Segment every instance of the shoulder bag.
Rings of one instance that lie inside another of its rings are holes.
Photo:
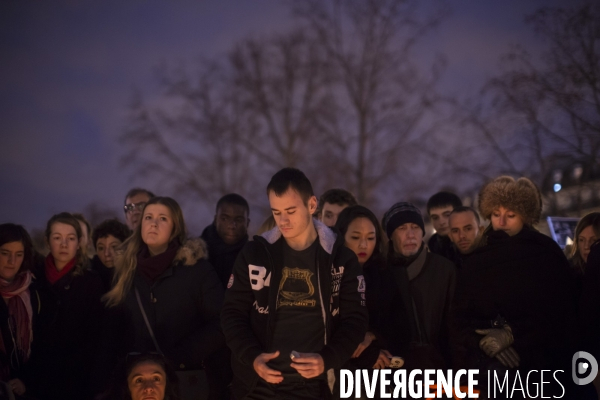
[[[209,391],[208,380],[204,369],[198,369],[200,370],[176,371],[179,382],[179,387],[182,400],[204,400],[208,399]],[[160,348],[148,319],[141,301],[139,293],[137,288],[135,288],[136,299],[148,330],[158,353],[164,355]]]

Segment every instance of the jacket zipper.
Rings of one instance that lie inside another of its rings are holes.
[[[322,316],[324,325],[324,345],[327,345],[327,317],[325,308],[323,300],[321,287],[320,272],[320,264],[318,260],[318,255],[316,264],[317,270],[317,279],[319,292],[319,296],[321,305]]]

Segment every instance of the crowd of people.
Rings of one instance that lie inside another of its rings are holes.
[[[272,213],[252,239],[248,234],[250,207],[242,195],[226,194],[217,203],[214,219],[198,239],[189,237],[181,208],[174,199],[137,188],[126,193],[123,210],[126,224],[111,218],[92,228],[81,214],[63,212],[49,218],[45,232],[48,255],[37,253],[25,228],[13,223],[0,224],[0,289],[4,302],[0,302],[0,398],[59,400],[70,399],[329,399],[339,397],[340,369],[476,369],[513,377],[543,370],[563,370],[562,379],[547,386],[545,395],[573,399],[598,399],[594,385],[575,386],[571,378],[571,357],[582,349],[600,358],[600,212],[585,215],[577,226],[573,245],[567,255],[552,239],[535,230],[543,209],[540,191],[529,179],[501,176],[481,187],[477,209],[466,206],[454,193],[440,192],[430,197],[425,212],[436,232],[426,241],[425,216],[414,204],[402,200],[392,205],[380,219],[344,189],[330,189],[317,199],[308,178],[298,169],[284,168],[272,177],[265,190]],[[481,378],[478,385],[484,399],[488,382]]]

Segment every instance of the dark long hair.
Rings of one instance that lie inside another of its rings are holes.
[[[140,354],[130,354],[123,360],[117,366],[113,373],[113,378],[110,387],[105,393],[100,396],[100,400],[131,400],[131,395],[128,385],[128,378],[132,370],[139,364],[148,362],[157,364],[164,370],[166,377],[165,400],[180,400],[179,385],[178,378],[174,369],[165,357],[159,354],[153,353],[144,353]]]
[[[23,226],[10,223],[0,224],[0,246],[1,246],[7,243],[16,242],[21,242],[24,248],[24,258],[18,273],[32,269],[33,265],[34,251],[32,241],[28,233]]]
[[[365,264],[370,263],[373,261],[380,261],[385,253],[384,245],[385,245],[382,239],[382,230],[378,220],[372,211],[365,207],[360,205],[355,205],[346,208],[340,212],[335,227],[339,231],[344,238],[346,234],[349,226],[356,218],[367,218],[372,223],[375,228],[376,236],[376,245],[373,254]]]

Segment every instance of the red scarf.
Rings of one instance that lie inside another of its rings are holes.
[[[178,240],[173,240],[169,245],[165,252],[152,257],[147,246],[143,245],[137,256],[137,269],[146,280],[152,285],[171,265],[176,255],[180,245]]]
[[[76,258],[74,258],[65,265],[61,271],[56,268],[54,259],[51,253],[45,258],[45,274],[47,278],[51,285],[55,284],[59,279],[68,274],[75,264]]]
[[[30,271],[26,271],[17,275],[14,280],[10,282],[0,278],[0,293],[3,299],[8,299],[8,308],[10,324],[10,328],[13,332],[19,357],[22,362],[26,362],[30,354],[30,347],[33,336],[32,331],[32,311],[29,288],[33,275]],[[0,331],[0,351],[6,354],[6,348]],[[0,376],[8,373],[7,366],[0,372]]]

